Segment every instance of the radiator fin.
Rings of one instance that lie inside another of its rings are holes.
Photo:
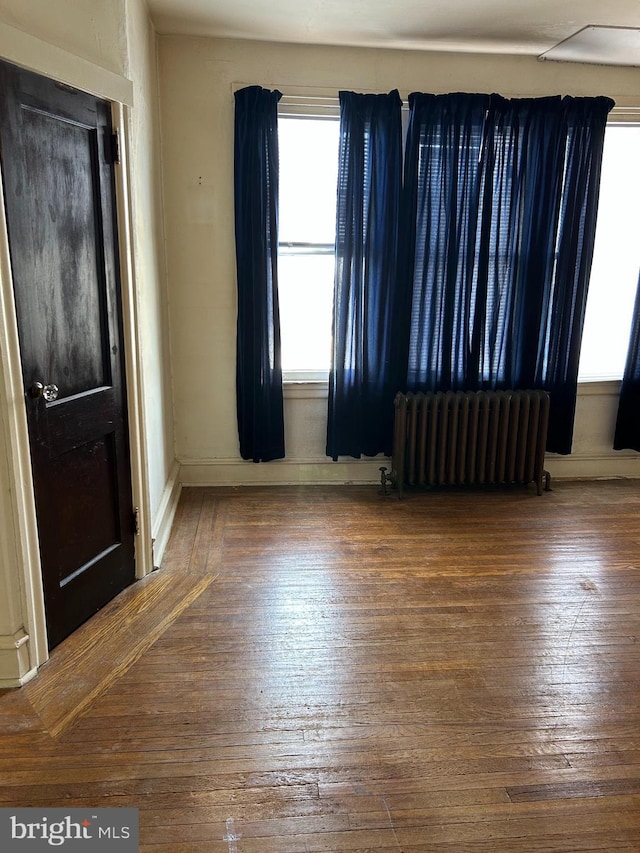
[[[543,469],[549,410],[548,392],[536,390],[511,391],[468,392],[400,393],[396,394],[392,477],[401,495],[404,485],[423,486],[527,483],[535,482],[540,494],[544,477],[549,483],[549,476]]]

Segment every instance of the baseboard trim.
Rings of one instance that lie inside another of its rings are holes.
[[[4,677],[0,676],[0,689],[13,689],[22,687],[28,683],[38,674],[38,668],[33,668],[24,675],[19,677]],[[2,668],[2,664],[0,662],[0,669]]]
[[[547,455],[545,459],[545,467],[555,479],[607,479],[622,478],[633,479],[640,478],[640,454],[631,452],[622,451],[612,455],[605,454],[599,455],[589,455],[573,454],[568,456],[552,455]]]
[[[182,487],[179,463],[175,461],[164,489],[156,517],[152,526],[153,546],[153,561],[154,567],[160,566],[165,549],[168,542]]]
[[[380,467],[384,466],[390,471],[392,461],[382,456],[375,459],[347,460],[341,459],[335,463],[326,458],[299,460],[281,460],[258,464],[236,459],[180,459],[179,480],[183,486],[209,486],[325,484],[349,485],[372,484],[380,482]],[[554,479],[585,479],[640,478],[640,453],[621,452],[614,455],[574,455],[567,456],[547,455],[545,465]]]
[[[237,459],[202,459],[196,460],[180,459],[180,480],[183,486],[284,485],[309,484],[327,485],[336,484],[372,484],[380,481],[380,467],[385,465],[389,471],[391,464],[389,459],[382,457],[376,459],[332,461],[326,458],[298,460],[280,460],[259,464]]]
[[[7,688],[20,687],[29,681],[37,673],[37,668],[30,668],[29,634],[22,628],[11,635],[0,635],[0,688]]]

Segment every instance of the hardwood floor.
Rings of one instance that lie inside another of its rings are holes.
[[[317,853],[381,851],[412,853],[577,853],[581,851],[640,851],[640,481],[560,483],[540,498],[531,490],[412,494],[402,501],[378,496],[376,487],[305,487],[184,490],[162,570],[127,591],[59,647],[33,683],[0,696],[0,806],[137,806],[140,810],[141,850],[150,853]]]

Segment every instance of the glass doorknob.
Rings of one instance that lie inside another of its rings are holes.
[[[36,382],[29,388],[29,394],[32,398],[37,399],[41,397],[47,402],[53,402],[58,398],[59,390],[55,384],[44,384],[40,382]]]

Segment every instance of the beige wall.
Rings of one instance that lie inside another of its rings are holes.
[[[149,492],[154,529],[159,525],[164,492],[170,480],[174,463],[173,416],[168,328],[168,302],[166,284],[165,246],[161,168],[161,148],[157,67],[156,34],[151,25],[144,0],[128,0],[128,61],[129,75],[134,85],[134,105],[131,111],[131,153],[133,246],[140,325],[140,350],[143,372],[143,399],[147,440],[147,457]]]
[[[125,74],[127,69],[127,45],[125,25],[126,0],[46,0],[0,0],[0,20],[6,24],[118,74]]]
[[[610,95],[620,104],[640,104],[640,71],[540,62],[528,57],[490,57],[381,50],[319,47],[166,36],[160,38],[160,62],[164,172],[176,422],[176,446],[184,483],[205,483],[328,481],[370,481],[378,477],[379,461],[330,463],[325,455],[326,400],[314,390],[297,388],[285,401],[287,461],[256,465],[239,461],[235,409],[235,326],[236,314],[233,215],[233,86],[254,83],[286,92],[302,86],[337,92],[341,88],[376,91],[398,88],[404,96],[411,91],[495,91],[514,96],[556,94]],[[580,398],[573,459],[549,460],[551,471],[565,476],[640,475],[637,454],[613,454],[610,447],[617,388],[608,384]]]

